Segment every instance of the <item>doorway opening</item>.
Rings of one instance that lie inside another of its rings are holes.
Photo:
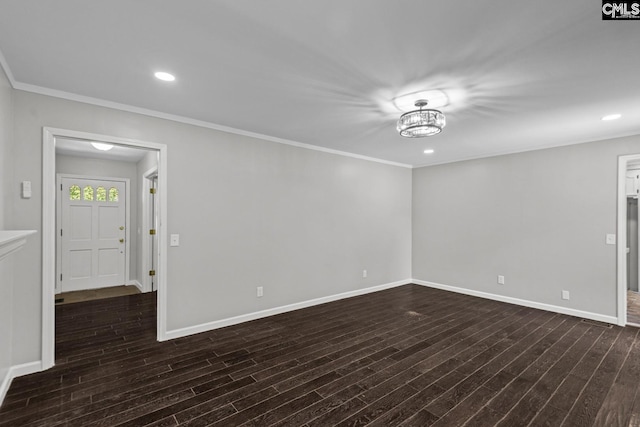
[[[640,297],[638,285],[640,278],[640,252],[639,247],[640,237],[638,196],[640,195],[640,154],[620,156],[618,160],[617,222],[617,309],[618,325],[622,326],[629,325],[640,327]]]
[[[43,289],[42,358],[43,370],[52,367],[55,359],[55,297],[72,294],[81,301],[102,296],[115,296],[121,292],[118,288],[128,289],[124,294],[156,291],[157,316],[156,320],[157,340],[166,340],[166,253],[161,248],[166,239],[166,231],[162,224],[166,217],[167,206],[166,191],[166,145],[61,129],[43,128]],[[150,192],[153,188],[153,198],[142,196]],[[97,146],[110,147],[108,151],[101,151]]]
[[[627,241],[626,246],[626,306],[627,324],[633,326],[640,327],[640,292],[639,288],[640,268],[640,255],[639,248],[640,236],[639,219],[640,207],[638,203],[638,198],[640,195],[640,160],[629,160],[626,167],[625,178],[626,214],[626,237]]]

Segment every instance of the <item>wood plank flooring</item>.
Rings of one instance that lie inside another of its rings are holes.
[[[640,326],[640,294],[636,292],[628,290],[627,293],[627,322],[631,323],[635,326]]]
[[[48,371],[15,379],[0,410],[0,426],[306,426],[554,426],[623,426],[640,424],[640,344],[639,329],[615,327],[566,316],[412,285],[405,286],[300,310],[163,343],[155,342],[155,294],[143,294],[56,306],[56,366]]]

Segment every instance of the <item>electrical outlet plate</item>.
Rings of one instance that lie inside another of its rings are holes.
[[[262,297],[263,295],[263,287],[261,286],[259,287],[257,287],[257,297]]]
[[[563,290],[562,293],[562,299],[565,300],[569,300],[570,298],[570,292],[566,290]]]
[[[362,275],[363,278],[367,278],[367,270],[363,270]]]
[[[498,275],[498,276],[497,280],[498,284],[503,285],[505,284],[505,277],[502,275]]]
[[[29,181],[22,181],[22,198],[27,199],[31,198],[32,193],[31,190],[31,182]]]

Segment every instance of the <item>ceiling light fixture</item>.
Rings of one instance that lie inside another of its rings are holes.
[[[435,150],[433,149],[426,149],[425,151],[424,149],[424,154],[433,154]]]
[[[399,110],[397,111],[405,112],[413,109],[416,100],[429,100],[429,105],[433,108],[437,109],[445,107],[451,103],[449,97],[443,90],[437,89],[432,90],[421,90],[408,93],[397,96],[392,99],[392,104]]]
[[[621,118],[621,114],[609,114],[611,115],[607,115],[601,118],[602,121],[607,121],[616,120],[620,118]]]
[[[160,71],[154,74],[155,77],[160,80],[170,82],[175,80],[175,76],[169,73]]]
[[[432,136],[440,133],[446,124],[445,116],[441,111],[432,109],[424,109],[428,102],[424,98],[415,102],[415,106],[420,108],[406,113],[401,116],[397,123],[397,129],[401,136],[410,138],[414,138]]]
[[[105,143],[93,142],[91,142],[91,145],[96,149],[102,151],[108,151],[115,147],[113,146],[115,145]]]

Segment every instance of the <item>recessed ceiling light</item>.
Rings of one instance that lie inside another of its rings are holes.
[[[620,118],[621,118],[621,114],[616,114],[618,113],[614,114],[607,115],[601,118],[601,120],[606,121],[616,120]]]
[[[426,149],[425,151],[424,149],[424,154],[433,154],[434,152],[434,150],[432,149]]]
[[[102,151],[108,151],[115,147],[113,146],[115,145],[105,143],[93,142],[91,142],[91,145],[96,149]]]
[[[169,81],[167,82],[173,81],[175,80],[175,76],[169,73],[160,71],[158,72],[157,72],[153,75],[158,79],[164,81]]]

